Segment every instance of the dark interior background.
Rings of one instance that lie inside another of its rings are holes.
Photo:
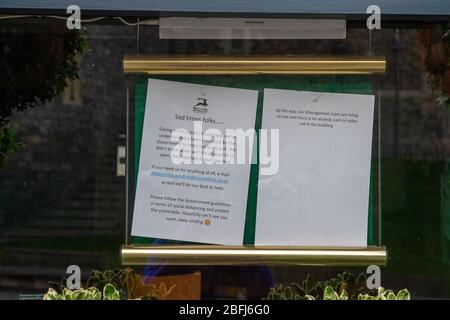
[[[14,127],[25,148],[7,158],[6,166],[0,170],[0,298],[19,298],[21,294],[46,292],[49,280],[56,280],[64,276],[68,265],[79,264],[85,278],[91,269],[120,267],[119,251],[125,237],[125,178],[116,175],[118,145],[123,145],[126,128],[127,87],[133,95],[133,77],[124,75],[122,68],[123,55],[139,53],[158,54],[236,54],[363,55],[372,54],[387,57],[387,74],[375,80],[380,100],[380,119],[381,165],[382,243],[388,247],[389,263],[382,271],[382,286],[394,289],[408,288],[414,298],[450,298],[450,143],[449,110],[438,104],[433,96],[422,59],[423,52],[417,32],[425,28],[435,28],[433,24],[399,25],[372,31],[371,38],[365,26],[351,26],[345,40],[159,40],[157,26],[128,26],[110,21],[99,23],[86,23],[82,32],[89,42],[89,49],[80,58],[80,81],[70,82],[64,94],[46,105],[14,115]],[[269,286],[278,283],[300,282],[308,273],[319,279],[325,279],[345,270],[357,273],[365,269],[296,267],[258,268],[229,267],[219,268],[204,268],[202,272],[202,294],[204,298],[242,297],[257,298],[265,295]],[[18,19],[7,23],[22,27],[25,33],[39,33],[41,23],[52,24],[64,29],[64,22],[43,19]],[[200,268],[174,267],[148,271],[156,274],[181,273]],[[48,50],[45,46],[35,50]]]

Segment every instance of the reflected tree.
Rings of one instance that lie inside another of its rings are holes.
[[[78,70],[77,55],[85,51],[88,43],[78,30],[68,30],[64,24],[58,23],[47,24],[35,22],[18,23],[16,19],[1,23],[0,29],[0,167],[4,166],[5,156],[18,151],[22,146],[15,136],[11,121],[11,116],[16,113],[45,104],[61,93],[66,86],[67,79],[78,79]]]

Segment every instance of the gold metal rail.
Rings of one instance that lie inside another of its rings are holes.
[[[284,247],[260,247],[246,246],[238,247],[228,246],[206,245],[124,245],[121,250],[122,265],[263,265],[298,265],[321,266],[352,266],[385,265],[387,260],[387,252],[385,247],[377,247],[373,246],[365,247],[296,247],[292,246]]]
[[[140,73],[151,74],[178,75],[182,74],[187,75],[194,75],[198,74],[209,75],[244,75],[267,74],[293,75],[298,74],[385,74],[386,62],[385,58],[375,57],[357,57],[353,58],[349,57],[336,58],[336,57],[325,58],[290,56],[234,56],[230,57],[222,56],[137,56],[125,56],[123,62],[123,68],[125,73]]]
[[[300,265],[323,266],[348,266],[385,265],[387,260],[386,247],[343,248],[339,247],[261,247],[245,246],[239,247],[208,245],[166,245],[160,246],[124,245],[121,250],[122,265],[262,265]],[[252,56],[242,57],[204,56],[125,56],[123,62],[124,73],[137,73],[171,75],[245,75],[274,74],[285,75],[310,74],[384,74],[386,67],[386,62],[384,58],[369,57],[345,58],[310,58],[294,56]]]

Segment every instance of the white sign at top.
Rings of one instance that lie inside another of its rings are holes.
[[[223,18],[206,18],[184,17],[170,17],[168,18],[160,18],[159,34],[161,39],[346,39],[346,20],[292,19]]]

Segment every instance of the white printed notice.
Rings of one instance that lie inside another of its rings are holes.
[[[214,154],[211,144],[218,143],[222,148],[227,144],[226,129],[241,128],[245,130],[255,127],[258,91],[149,79],[148,84],[140,159],[132,227],[132,235],[137,236],[205,243],[229,245],[242,245],[243,239],[250,170],[250,160],[243,164],[229,164],[224,157],[225,164],[220,164],[220,153]],[[185,148],[180,152],[185,161],[192,160],[191,164],[174,164],[172,153],[183,144]],[[172,134],[177,129],[187,133],[179,139],[173,139]],[[204,159],[206,152],[214,156],[215,162],[211,164]],[[192,154],[186,154],[187,150],[191,150]]]
[[[264,93],[262,129],[279,129],[279,148],[280,166],[277,174],[270,176],[260,175],[257,203],[255,245],[340,246],[367,246],[368,213],[374,100],[374,96],[368,95],[327,93],[266,89]]]

